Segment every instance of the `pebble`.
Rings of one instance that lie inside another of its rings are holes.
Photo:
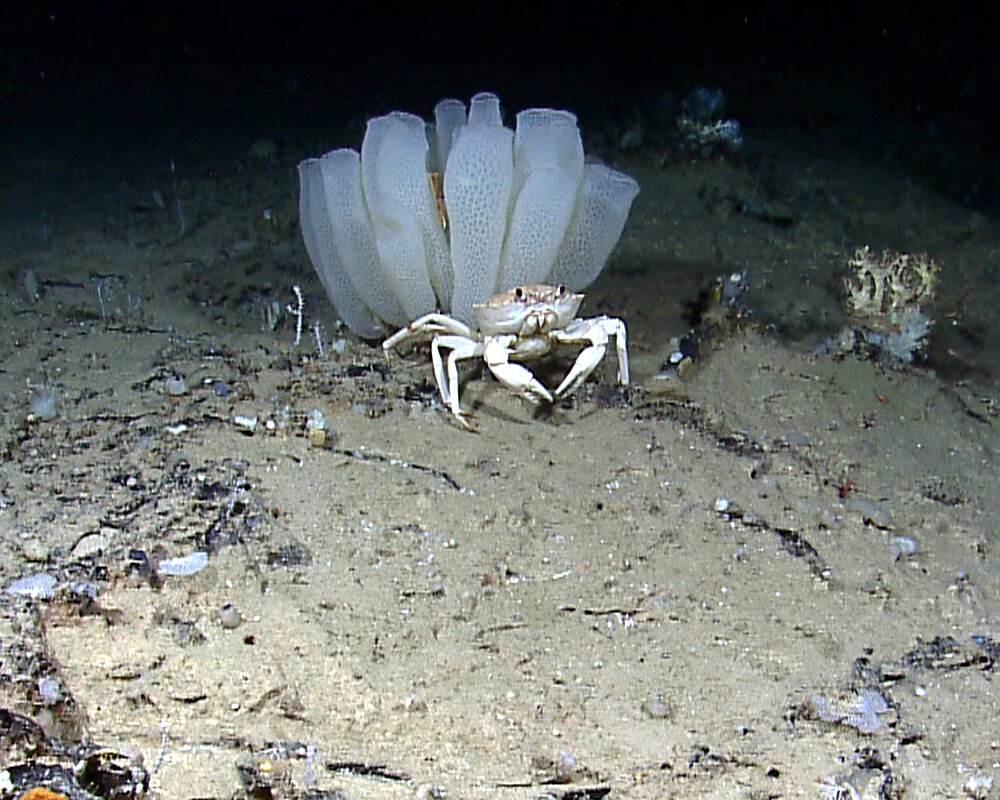
[[[874,501],[860,497],[852,497],[844,503],[846,509],[860,514],[864,522],[883,529],[891,529],[893,525],[892,517],[889,511]]]
[[[41,541],[35,538],[26,539],[22,544],[22,554],[27,561],[36,563],[48,561],[50,553],[49,548],[44,545]]]
[[[31,400],[29,410],[30,416],[36,420],[49,421],[54,420],[58,415],[58,405],[54,393],[50,392],[43,392],[42,394],[35,397]]]
[[[184,379],[176,376],[171,376],[166,379],[164,384],[167,394],[173,397],[179,397],[187,394],[188,388]]]
[[[80,537],[70,552],[70,557],[76,560],[85,558],[98,556],[109,549],[110,543],[110,538],[107,534],[97,531],[84,534]]]
[[[182,646],[190,644],[198,638],[196,630],[192,622],[184,620],[179,620],[174,623],[173,636],[175,643]]]
[[[976,800],[988,800],[993,786],[993,777],[985,773],[977,773],[970,776],[962,788],[967,796]]]
[[[241,624],[243,619],[239,611],[232,603],[226,602],[218,609],[218,618],[223,628],[231,630],[236,628]]]
[[[256,415],[252,416],[238,414],[233,416],[233,421],[236,426],[249,435],[253,435],[258,423],[258,418]]]
[[[571,783],[578,768],[578,764],[576,759],[569,750],[564,749],[560,751],[556,764],[556,778],[561,782]]]
[[[53,706],[59,703],[62,699],[62,695],[60,682],[56,678],[48,677],[39,680],[38,685],[38,691],[44,705],[49,706]]]
[[[670,719],[672,715],[672,707],[658,695],[646,700],[643,704],[643,710],[650,718],[657,719]]]
[[[893,552],[897,558],[904,557],[909,557],[915,555],[918,550],[918,543],[913,538],[906,536],[895,536],[890,539],[890,545]]]
[[[322,447],[326,441],[327,425],[325,417],[321,410],[314,408],[308,412],[306,423],[306,427],[307,437],[311,445],[315,447]]]
[[[99,588],[96,583],[89,581],[80,581],[72,584],[72,589],[73,593],[80,597],[96,598],[99,594]]]
[[[306,429],[325,429],[327,425],[325,417],[321,409],[313,408],[308,412],[306,422]]]

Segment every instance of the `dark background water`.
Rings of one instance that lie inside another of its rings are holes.
[[[7,9],[0,31],[0,123],[7,157],[25,157],[72,145],[86,159],[161,147],[177,155],[243,150],[249,141],[266,134],[294,148],[296,131],[334,130],[396,107],[427,115],[441,96],[467,97],[484,88],[499,93],[508,111],[538,104],[571,108],[593,123],[640,112],[649,115],[699,83],[724,89],[730,113],[748,129],[776,126],[825,133],[856,148],[882,152],[888,147],[924,182],[932,182],[964,205],[992,212],[1000,202],[995,129],[998,76],[996,12],[955,3],[842,4],[771,4],[764,9],[703,2],[660,5],[650,12],[610,2],[591,11],[572,3],[484,4],[480,12],[446,4],[315,3],[255,4],[18,3]]]

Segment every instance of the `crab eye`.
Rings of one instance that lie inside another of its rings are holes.
[[[514,297],[518,300],[524,300],[524,291],[522,287],[517,287],[514,292]]]
[[[557,294],[561,297],[565,295],[567,290],[565,285],[559,285],[557,289]]]

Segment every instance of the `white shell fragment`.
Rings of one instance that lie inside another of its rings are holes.
[[[184,556],[161,560],[157,566],[157,574],[164,576],[173,576],[184,577],[193,575],[204,569],[208,562],[208,554],[203,551],[196,551]]]
[[[28,597],[34,599],[49,599],[53,596],[55,587],[57,582],[55,577],[42,573],[37,573],[20,578],[12,582],[6,589],[8,595]]]
[[[461,100],[445,99],[436,107],[434,125],[398,110],[369,121],[360,152],[344,148],[300,163],[300,224],[306,249],[330,299],[343,321],[359,336],[376,339],[386,328],[397,328],[424,314],[439,310],[472,325],[474,305],[521,284],[548,283],[579,292],[597,278],[620,237],[639,184],[631,177],[599,164],[586,163],[577,118],[567,110],[532,108],[517,113],[515,131],[503,126],[498,96],[483,91],[473,97],[468,112]]]

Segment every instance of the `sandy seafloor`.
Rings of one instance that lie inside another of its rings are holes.
[[[231,797],[245,791],[238,766],[261,782],[254,796],[380,798],[999,797],[1000,538],[998,533],[997,220],[950,201],[909,170],[842,145],[747,132],[747,154],[734,160],[667,160],[653,147],[617,159],[643,185],[621,243],[583,308],[626,320],[634,385],[621,392],[602,368],[575,399],[542,415],[472,367],[462,393],[479,433],[463,431],[437,403],[425,354],[391,358],[339,327],[306,258],[297,227],[296,160],[352,139],[297,142],[182,164],[175,187],[162,159],[38,155],[6,164],[0,320],[0,585],[39,572],[58,579],[53,599],[0,598],[0,707],[38,721],[51,741],[36,754],[8,728],[0,733],[2,762],[61,761],[55,743],[91,742],[143,760],[154,798]],[[942,266],[927,357],[907,369],[856,352],[815,355],[816,345],[845,325],[841,279],[848,254],[861,245],[930,252]],[[747,269],[752,322],[712,344],[683,380],[656,381],[688,305],[710,278]],[[294,283],[304,291],[306,324],[324,326],[322,356],[307,333],[297,347],[288,315],[270,330],[264,307],[291,303]],[[209,552],[208,567],[193,576],[150,578],[149,562],[199,551]],[[307,440],[304,421],[314,408],[324,413],[329,437],[321,448]],[[32,401],[52,392],[56,418],[29,419]],[[849,714],[878,695],[885,706],[860,721]],[[540,371],[551,382],[568,368],[559,358]],[[233,422],[237,414],[258,418],[253,436]],[[182,236],[173,209],[179,196],[186,219]]]

